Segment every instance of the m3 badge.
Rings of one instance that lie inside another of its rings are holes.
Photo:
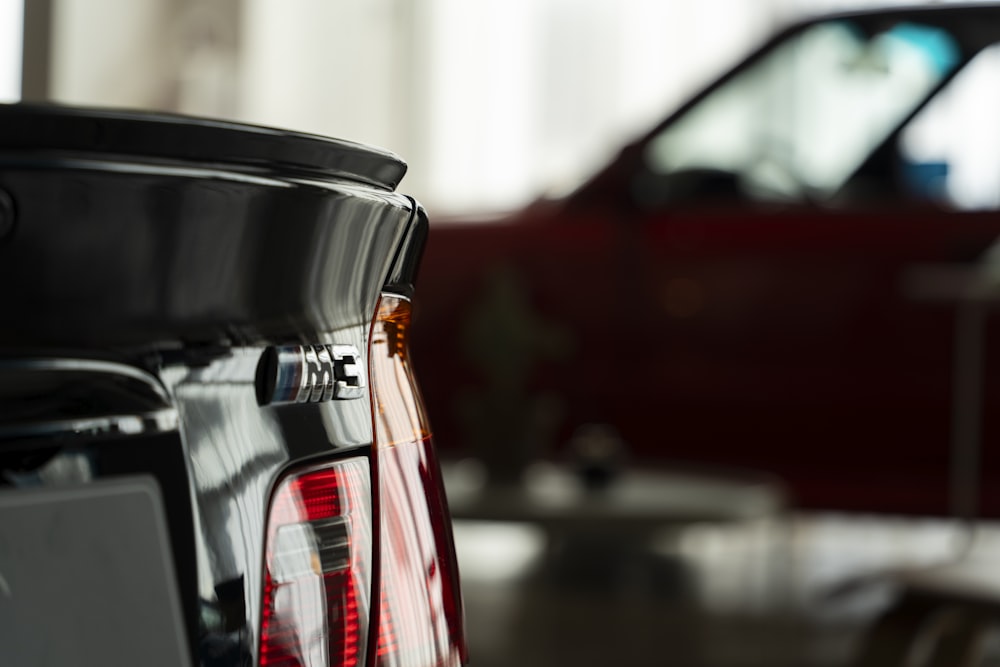
[[[280,346],[267,348],[261,356],[256,375],[257,398],[259,405],[299,403],[313,403],[332,400],[350,400],[366,396],[366,377],[363,360],[355,345],[332,345]]]

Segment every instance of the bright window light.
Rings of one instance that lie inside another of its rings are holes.
[[[22,40],[23,20],[23,0],[0,0],[0,102],[11,102],[18,101],[21,96]]]

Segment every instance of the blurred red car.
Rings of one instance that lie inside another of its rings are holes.
[[[443,450],[480,455],[496,478],[513,478],[534,457],[558,455],[580,426],[596,423],[615,428],[633,460],[689,461],[769,470],[786,480],[799,507],[944,514],[959,506],[1000,515],[1000,484],[975,484],[1000,478],[1000,464],[990,442],[1000,434],[1000,365],[997,354],[977,355],[977,308],[955,306],[963,293],[927,276],[961,276],[1000,235],[1000,8],[980,5],[845,14],[808,21],[783,32],[635,142],[573,194],[561,201],[543,201],[510,216],[477,223],[442,223],[432,229],[421,272],[413,352]],[[977,373],[984,373],[984,456],[977,464]]]

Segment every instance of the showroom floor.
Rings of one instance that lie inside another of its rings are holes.
[[[652,665],[717,666],[848,665],[867,626],[894,598],[894,592],[876,576],[872,582],[837,595],[845,583],[895,568],[926,566],[948,561],[966,542],[967,530],[949,521],[835,515],[799,515],[727,526],[697,525],[665,532],[639,545],[611,539],[553,537],[535,525],[457,520],[455,534],[462,575],[471,658],[476,667],[563,665]],[[1000,552],[1000,528],[990,525],[979,529],[970,557],[978,562],[995,562]]]

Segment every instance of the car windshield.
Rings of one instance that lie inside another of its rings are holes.
[[[710,92],[648,143],[646,161],[654,173],[669,175],[704,169],[735,174],[743,191],[759,198],[796,200],[806,196],[823,198],[836,192],[867,157],[959,64],[960,52],[956,43],[944,29],[904,21],[871,35],[846,19],[815,24],[791,36]]]

